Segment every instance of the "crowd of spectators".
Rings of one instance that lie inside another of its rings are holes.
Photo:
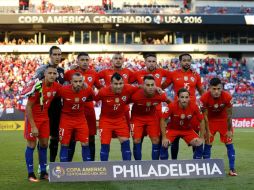
[[[25,40],[27,39],[21,38],[17,38],[19,39],[13,38],[10,39],[10,40],[6,42],[4,41],[0,41],[0,45],[34,45],[36,44],[34,39],[32,38]]]
[[[222,78],[224,83],[224,88],[232,94],[234,98],[234,106],[254,106],[254,82],[253,73],[248,71],[245,58],[239,61],[228,58],[211,58],[207,57],[206,59],[193,59],[192,67],[201,75],[204,86],[207,90],[209,79],[215,76]],[[49,55],[32,55],[0,55],[0,109],[11,108],[24,109],[27,100],[20,97],[20,93],[28,81],[30,81],[35,71],[39,66],[47,61]],[[104,55],[93,57],[90,64],[92,68],[98,71],[111,67],[111,57]],[[138,57],[126,58],[124,63],[124,67],[137,71],[145,68],[144,60]],[[178,58],[166,58],[158,60],[158,67],[170,70],[175,70],[179,68],[179,62]],[[71,54],[61,62],[60,66],[67,70],[69,69],[70,65],[75,64],[75,56]],[[173,96],[172,90],[168,90],[168,95]]]
[[[196,7],[196,13],[207,14],[254,14],[253,9],[254,7],[244,7],[243,5],[238,7],[222,6],[224,7],[211,6],[207,5],[207,6]]]

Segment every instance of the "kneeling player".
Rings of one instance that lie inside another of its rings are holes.
[[[49,106],[60,86],[57,82],[54,82],[57,76],[57,69],[48,65],[44,73],[45,77],[42,84],[41,91],[36,91],[28,98],[28,102],[26,108],[25,126],[24,135],[27,140],[27,146],[25,155],[29,181],[34,182],[39,182],[34,173],[33,166],[33,154],[36,143],[37,137],[39,140],[39,163],[41,168],[40,179],[48,179],[48,175],[46,171],[47,161],[47,151],[49,135],[49,125],[48,110]]]
[[[188,145],[195,146],[196,148],[193,158],[196,159],[202,159],[203,148],[202,147],[204,139],[204,133],[206,132],[204,118],[198,107],[195,103],[190,102],[190,95],[187,89],[182,88],[178,91],[177,96],[178,96],[178,100],[170,104],[167,112],[163,114],[163,118],[161,120],[162,142],[163,147],[167,147],[169,143],[173,142],[175,138],[182,137]],[[200,138],[198,135],[193,129],[191,125],[192,118],[196,117],[200,122],[200,133],[201,131]],[[167,119],[169,119],[169,123],[168,128],[166,122]]]
[[[223,88],[220,78],[214,78],[210,80],[210,84],[209,91],[202,95],[201,99],[200,97],[201,106],[204,110],[205,119],[209,127],[210,133],[211,134],[210,141],[211,142],[207,141],[204,148],[203,158],[208,160],[211,156],[211,149],[215,134],[218,132],[220,133],[220,140],[226,145],[229,162],[229,169],[230,167],[229,176],[237,176],[235,169],[235,152],[234,147],[232,143],[233,134],[232,125],[232,97],[228,92],[224,91],[223,92]]]

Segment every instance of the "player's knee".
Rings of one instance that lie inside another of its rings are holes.
[[[136,144],[141,143],[141,139],[133,139],[134,144]]]
[[[83,141],[81,144],[83,146],[88,146],[90,144],[88,142],[84,143]]]
[[[152,145],[153,144],[159,144],[160,143],[160,139],[158,137],[155,137],[151,138]]]
[[[193,146],[199,146],[203,144],[201,143],[203,143],[201,139],[197,138],[194,139],[189,143]]]
[[[27,143],[27,147],[34,149],[36,146],[36,141],[28,141]]]

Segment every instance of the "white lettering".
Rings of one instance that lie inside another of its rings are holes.
[[[162,177],[165,176],[167,176],[169,174],[169,170],[168,166],[163,164],[159,164],[158,167],[158,175]],[[165,173],[162,172],[163,169],[165,169]]]
[[[118,165],[114,165],[113,168],[113,172],[114,178],[118,177],[116,176],[123,173],[123,169],[122,166]]]
[[[198,162],[196,165],[196,171],[197,175],[200,175],[200,171],[203,171],[203,175],[207,175],[206,172],[206,167],[204,162],[202,165],[202,167],[199,167]]]
[[[211,173],[211,175],[214,175],[215,173],[222,174],[222,173],[216,163],[214,163]]]
[[[177,172],[178,172],[177,167],[176,169],[177,165],[178,164],[171,164],[170,166],[170,170],[171,176],[179,176]]]

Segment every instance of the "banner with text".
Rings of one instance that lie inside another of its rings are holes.
[[[236,119],[232,119],[232,124],[233,128],[248,128],[252,127],[253,129],[254,125],[254,118],[234,118]]]
[[[223,159],[211,159],[207,160],[170,160],[148,161],[120,161],[98,162],[85,162],[51,163],[49,165],[49,182],[63,182],[86,181],[105,181],[138,180],[165,179],[197,178],[212,178],[225,177],[224,164]]]
[[[0,121],[0,130],[24,130],[24,121]]]

